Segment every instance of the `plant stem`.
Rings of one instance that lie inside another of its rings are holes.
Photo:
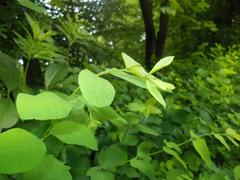
[[[27,76],[28,71],[30,63],[30,60],[27,60],[26,66],[24,72],[24,84],[26,84]]]

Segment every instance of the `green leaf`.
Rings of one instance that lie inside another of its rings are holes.
[[[126,162],[128,158],[127,157],[127,153],[121,149],[116,145],[112,145],[107,148],[102,150],[101,150],[98,156],[98,161],[100,166],[105,169],[116,167],[122,165]]]
[[[159,79],[152,75],[151,75],[149,76],[148,76],[153,83],[161,90],[165,91],[170,92],[174,89],[175,89],[175,86],[169,83],[163,81]]]
[[[134,66],[140,66],[138,65],[142,66],[132,58],[126,54],[124,53],[122,53],[122,57],[124,61],[126,69],[128,69]]]
[[[209,152],[207,144],[205,140],[201,138],[198,138],[192,142],[195,149],[201,157],[202,159],[206,164],[209,168],[213,168],[214,167],[214,163],[212,161],[210,157],[210,152]]]
[[[240,141],[240,136],[237,132],[230,128],[227,128],[226,130],[226,134],[239,141]]]
[[[16,128],[3,132],[0,136],[0,173],[7,174],[19,173],[22,172],[27,171],[34,168],[35,167],[42,161],[44,157],[46,152],[46,148],[44,143],[36,137],[27,131],[23,129],[17,128]]]
[[[139,170],[142,174],[146,175],[150,180],[154,180],[156,179],[154,173],[155,175],[155,169],[153,165],[151,163],[147,161],[134,158],[135,159],[130,160],[130,165],[135,168]]]
[[[1,52],[0,53],[0,78],[4,83],[7,87],[9,92],[10,91],[14,89],[20,85],[21,77],[21,75],[17,68],[15,61],[9,56]]]
[[[159,136],[159,133],[153,129],[151,129],[151,128],[147,126],[142,124],[138,124],[136,128],[140,131],[144,133],[149,134],[155,136]]]
[[[239,165],[235,167],[234,170],[234,179],[236,180],[240,180],[240,165]]]
[[[146,83],[147,88],[151,95],[162,105],[163,105],[164,108],[166,108],[166,105],[164,100],[160,92],[157,88],[156,85],[151,82],[152,81],[147,80]]]
[[[78,81],[80,89],[83,95],[83,96],[90,105],[98,107],[102,107],[109,106],[112,102],[114,98],[115,94],[115,90],[111,83],[108,81],[98,76],[97,75],[86,69],[84,70],[82,70],[79,74]]]
[[[34,11],[39,13],[43,13],[44,14],[46,12],[44,8],[40,6],[38,6],[34,3],[33,3],[29,0],[17,0],[20,5],[21,3],[21,5]]]
[[[165,146],[163,148],[164,153],[165,151],[166,153],[171,155],[177,159],[177,161],[181,162],[179,163],[182,164],[183,167],[187,170],[187,165],[186,164],[181,158],[177,152]]]
[[[140,78],[144,79],[147,74],[148,74],[144,68],[140,65],[136,65],[138,66],[134,66],[126,70],[129,72],[133,74],[138,76]]]
[[[68,72],[68,66],[64,64],[61,64],[53,63],[49,65],[46,70],[45,75],[45,86],[47,90],[50,87],[48,86],[52,86],[54,85],[60,81],[62,81],[66,76]]]
[[[55,179],[60,180],[72,180],[71,174],[70,174],[69,170],[70,168],[64,165],[65,164],[54,157],[55,156],[50,155],[46,155],[42,162],[36,167],[33,169],[24,173],[23,174],[23,180],[34,180],[32,179],[41,180],[51,180]]]
[[[37,95],[31,95],[20,93],[18,95],[16,101],[17,110],[21,119],[24,120],[29,120],[34,119],[38,120],[61,119],[68,116],[72,108],[72,105],[67,101],[61,98],[55,94],[51,92],[44,92]]]
[[[99,120],[104,121],[108,120],[109,121],[115,125],[118,126],[122,126],[127,124],[127,121],[115,111],[112,107],[108,106],[107,107],[99,108],[92,107],[93,111],[94,111],[94,115],[96,116],[95,118]]]
[[[140,79],[140,78],[129,74],[121,70],[114,68],[107,71],[112,75],[122,79],[131,83],[139,87],[144,88],[146,89],[146,85],[144,80]]]
[[[139,178],[139,173],[136,171],[137,170],[131,167],[128,167],[124,166],[119,168],[118,167],[118,172],[121,174],[123,174],[130,178]]]
[[[73,144],[80,145],[84,146],[93,150],[98,150],[97,140],[96,139],[93,132],[86,126],[82,124],[77,123],[72,121],[65,121],[58,123],[54,124],[53,128],[50,130],[50,134],[56,137],[62,141],[67,144]]]
[[[9,128],[15,125],[16,124],[18,120],[18,116],[17,111],[15,105],[10,98],[6,98],[8,99],[0,99],[0,129],[5,128]]]
[[[239,147],[239,145],[231,136],[227,136],[228,139],[237,147]]]
[[[102,170],[100,167],[90,167],[92,168],[88,169],[87,173],[88,174],[86,175],[91,177],[91,180],[113,180],[115,179],[113,174],[111,172]]]
[[[214,137],[218,140],[230,151],[231,150],[224,138],[219,134],[217,134],[213,133]]]
[[[164,143],[166,144],[166,148],[167,146],[168,148],[176,150],[177,152],[181,154],[182,152],[181,148],[180,148],[178,144],[177,146],[177,144],[173,142],[169,142],[165,140],[164,139]]]
[[[165,57],[159,60],[157,63],[152,69],[149,73],[152,74],[161,69],[167,66],[172,63],[172,62],[174,58],[174,56],[168,56],[166,57]]]

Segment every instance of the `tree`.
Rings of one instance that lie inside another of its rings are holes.
[[[158,25],[157,29],[154,24],[153,13],[153,4],[152,0],[139,0],[140,5],[143,18],[145,26],[145,33],[146,37],[145,48],[145,62],[147,69],[150,69],[152,65],[153,59],[162,57],[166,39],[167,35],[169,16],[162,12],[160,12],[160,16]],[[166,6],[168,5],[168,1],[167,0],[163,2],[160,4]]]

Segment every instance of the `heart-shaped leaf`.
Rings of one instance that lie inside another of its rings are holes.
[[[115,94],[115,90],[111,83],[108,81],[102,78],[97,76],[97,75],[86,69],[82,71],[79,74],[78,80],[80,89],[83,95],[83,96],[89,104],[90,105],[94,106],[99,107],[109,106],[112,102],[114,98]]]

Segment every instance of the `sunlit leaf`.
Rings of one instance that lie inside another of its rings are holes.
[[[12,174],[17,173],[24,172],[34,168],[35,167],[42,161],[46,152],[46,148],[43,142],[39,139],[27,131],[23,129],[18,128],[14,128],[4,132],[0,134],[0,173]]]
[[[165,57],[159,60],[158,62],[152,69],[149,73],[152,74],[157,71],[167,66],[172,63],[172,62],[174,58],[174,56],[168,56],[166,57]]]
[[[16,102],[17,110],[21,119],[24,120],[29,120],[34,119],[39,120],[60,119],[68,116],[72,108],[72,105],[67,101],[61,98],[55,94],[51,92],[44,92],[37,95],[31,95],[20,93],[18,94]]]
[[[122,57],[124,61],[126,69],[128,69],[134,66],[138,66],[141,65],[132,58],[131,57],[124,53],[122,53]]]
[[[146,83],[147,88],[151,95],[162,105],[163,105],[164,109],[166,106],[166,104],[160,92],[157,88],[156,85],[151,82],[152,81],[147,80]]]
[[[111,83],[108,81],[102,78],[97,76],[97,75],[86,69],[84,70],[82,70],[79,74],[78,81],[80,89],[83,95],[83,96],[90,105],[98,107],[102,107],[109,106],[112,102],[114,98],[115,94],[115,90]]]

